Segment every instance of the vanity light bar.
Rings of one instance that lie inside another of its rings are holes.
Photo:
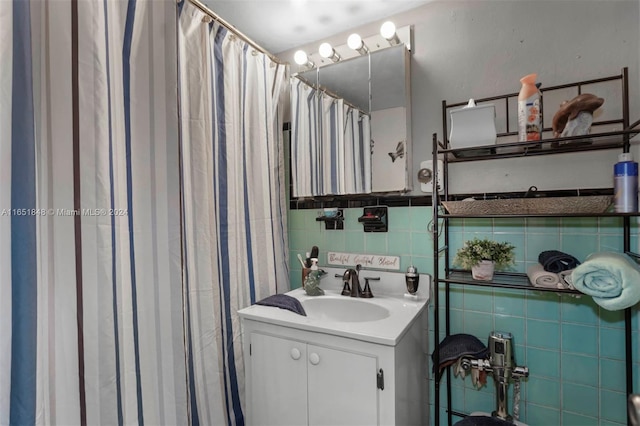
[[[308,55],[308,61],[310,61],[319,68],[323,66],[332,64],[340,60],[350,59],[355,57],[403,43],[410,52],[411,50],[411,26],[406,26],[398,28],[391,21],[387,21],[382,25],[378,34],[372,35],[364,38],[357,34],[353,34],[348,38],[351,38],[351,44],[356,47],[350,47],[349,39],[344,45],[334,46],[327,42],[322,43],[317,51]],[[299,65],[306,65],[304,62]]]

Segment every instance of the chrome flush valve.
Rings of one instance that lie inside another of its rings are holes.
[[[496,386],[496,410],[491,415],[505,420],[512,421],[512,417],[507,410],[507,396],[509,383],[514,379],[518,380],[523,377],[528,377],[529,372],[527,367],[522,367],[516,366],[513,354],[513,350],[512,341],[513,337],[511,333],[493,331],[489,337],[490,363],[494,381]]]
[[[463,368],[467,369],[471,368],[475,368],[486,371],[492,374],[496,389],[496,410],[492,412],[492,416],[512,422],[513,418],[508,412],[508,388],[510,383],[528,377],[529,371],[527,367],[516,366],[513,354],[513,347],[512,343],[513,337],[511,333],[494,331],[490,334],[488,343],[490,355],[489,359],[467,360],[463,360]]]

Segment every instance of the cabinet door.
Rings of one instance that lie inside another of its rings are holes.
[[[251,380],[249,400],[250,418],[252,423],[258,425],[307,425],[307,378],[306,374],[307,366],[306,344],[291,340],[266,335],[258,333],[251,333]]]
[[[377,361],[375,357],[312,345],[308,345],[308,391],[309,425],[365,425],[369,426],[378,424],[378,395],[376,375]]]

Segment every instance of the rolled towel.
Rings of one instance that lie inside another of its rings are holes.
[[[556,273],[574,268],[581,263],[572,255],[556,250],[550,250],[548,251],[544,251],[539,254],[538,261],[543,267],[545,271]]]
[[[576,267],[571,276],[572,281],[575,288],[585,294],[592,296],[597,304],[608,310],[621,310],[633,306],[640,301],[640,268],[635,261],[626,254],[611,252],[599,252],[589,256],[582,265]]]
[[[529,267],[527,271],[527,275],[533,286],[539,287],[552,288],[561,288],[565,287],[561,284],[560,276],[556,273],[549,272],[545,271],[542,265],[538,263]]]

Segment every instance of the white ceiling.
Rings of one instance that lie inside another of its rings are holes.
[[[390,16],[417,7],[431,0],[201,0],[214,12],[269,52],[275,54],[306,44],[320,40],[328,36],[347,31],[375,21],[381,21]]]

